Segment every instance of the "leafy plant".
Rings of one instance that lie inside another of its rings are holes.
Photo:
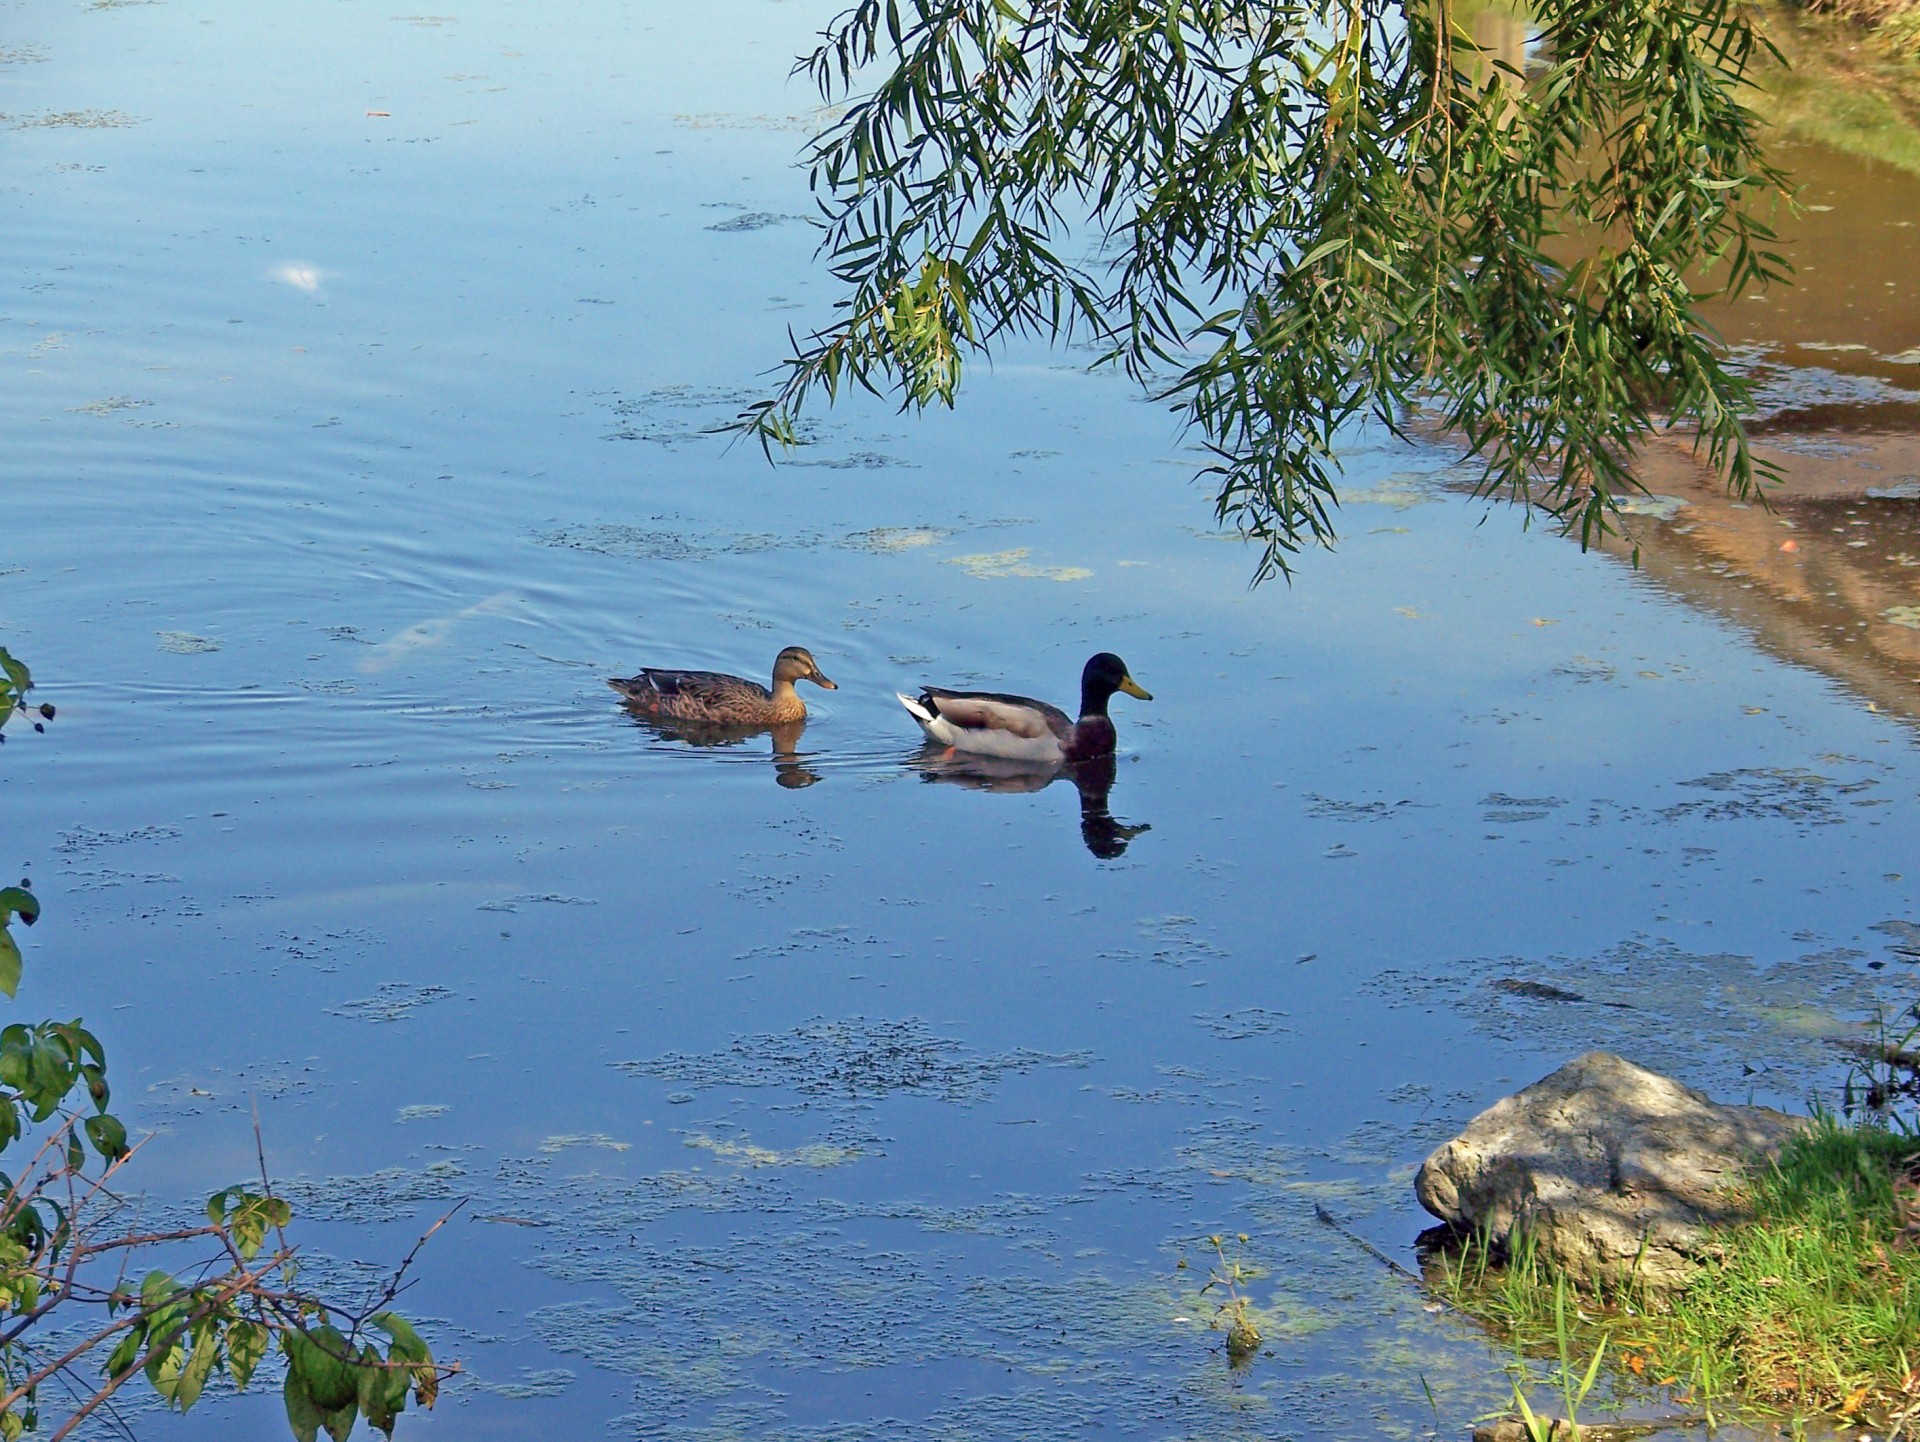
[[[1635,443],[1658,426],[1683,426],[1738,495],[1752,495],[1758,474],[1741,419],[1749,390],[1698,316],[1701,302],[1785,277],[1755,205],[1783,192],[1784,176],[1764,159],[1742,92],[1763,42],[1738,0],[1544,0],[1535,7],[1537,74],[1481,51],[1446,0],[855,0],[799,65],[838,114],[807,152],[831,270],[843,289],[831,319],[794,342],[777,390],[735,423],[770,450],[799,443],[804,404],[857,389],[896,398],[904,410],[954,404],[966,361],[1019,336],[1083,342],[1151,389],[1207,440],[1217,516],[1266,544],[1256,579],[1286,568],[1303,545],[1332,540],[1340,429],[1363,416],[1401,432],[1419,415],[1464,438],[1481,463],[1480,490],[1538,502],[1588,542],[1610,530]]]
[[[1243,1365],[1259,1352],[1264,1339],[1242,1286],[1259,1274],[1241,1260],[1239,1253],[1229,1257],[1222,1234],[1213,1234],[1205,1239],[1215,1256],[1206,1281],[1200,1288],[1200,1297],[1214,1291],[1223,1294],[1209,1323],[1211,1328],[1225,1333],[1227,1355],[1233,1366]],[[1237,1234],[1237,1243],[1243,1248],[1250,1238],[1245,1234]]]
[[[148,1232],[119,1230],[117,1181],[138,1150],[111,1111],[106,1055],[100,1040],[77,1020],[10,1024],[0,1035],[0,1311],[0,1442],[50,1429],[52,1442],[68,1437],[138,1376],[172,1408],[189,1411],[216,1375],[244,1390],[273,1349],[285,1359],[283,1391],[290,1428],[298,1442],[315,1442],[321,1430],[343,1442],[362,1419],[389,1436],[408,1402],[431,1408],[443,1377],[457,1368],[436,1363],[421,1336],[389,1307],[403,1287],[418,1244],[367,1304],[348,1308],[300,1287],[298,1253],[286,1234],[292,1208],[273,1193],[262,1160],[259,1184],[222,1188],[205,1205],[206,1224]],[[8,924],[37,920],[40,904],[25,884],[0,889],[0,992],[15,996],[23,959]],[[21,712],[31,679],[24,666],[0,647],[0,727]],[[58,1376],[76,1397],[56,1421],[42,1415],[40,1389]],[[171,1268],[149,1270],[137,1285],[126,1280],[136,1258],[164,1255]],[[83,1375],[88,1363],[101,1367],[97,1383]]]
[[[4,647],[0,647],[0,741],[4,741],[4,728],[17,712],[27,709],[26,694],[33,686],[29,669]],[[35,708],[39,718],[33,724],[35,731],[44,731],[44,722],[55,717],[55,707],[43,704]]]

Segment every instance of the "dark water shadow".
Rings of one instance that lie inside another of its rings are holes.
[[[926,782],[952,784],[974,790],[1006,794],[1033,794],[1060,780],[1070,780],[1079,795],[1081,839],[1090,853],[1103,861],[1123,856],[1131,841],[1152,828],[1146,823],[1124,823],[1113,817],[1107,801],[1118,771],[1114,756],[1094,758],[1078,763],[1041,764],[958,753],[936,743],[929,743],[908,757],[905,764]]]
[[[695,748],[719,750],[746,746],[761,735],[770,739],[770,757],[778,786],[789,789],[807,788],[823,778],[808,762],[811,758],[798,750],[806,720],[771,726],[727,726],[655,716],[631,703],[623,703],[621,707],[635,727],[664,742]]]

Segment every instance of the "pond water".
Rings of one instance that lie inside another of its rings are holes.
[[[460,1198],[403,1304],[468,1374],[403,1436],[830,1439],[1452,1435],[1504,1398],[1503,1353],[1315,1219],[1316,1203],[1403,1262],[1423,1224],[1409,1182],[1424,1153],[1489,1102],[1589,1046],[1608,1046],[1723,1095],[1792,1105],[1843,1075],[1828,1038],[1909,997],[1920,948],[1920,764],[1910,723],[1658,577],[1461,498],[1449,453],[1354,437],[1342,549],[1251,591],[1252,553],[1212,531],[1196,453],[1135,391],[1063,354],[1017,352],[972,376],[960,411],[919,421],[849,406],[786,466],[707,437],[828,299],[791,156],[816,115],[786,68],[834,6],[742,0],[687,6],[476,1],[445,14],[345,3],[98,2],[0,18],[7,121],[0,339],[8,511],[0,638],[32,665],[59,719],[4,748],[7,844],[45,901],[16,1016],[84,1015],[106,1042],[153,1212],[188,1204],[252,1169],[254,1111],[322,1273],[353,1288]],[[1115,701],[1122,749],[1105,815],[1073,790],[948,784],[891,693],[936,680],[1071,699],[1082,661],[1120,652],[1154,702]],[[601,682],[647,663],[763,673],[783,644],[807,644],[836,681],[797,743],[697,747],[637,727]],[[1212,1233],[1253,1267],[1268,1353],[1232,1372],[1202,1295]],[[137,1424],[143,1437],[260,1438],[281,1426],[274,1389]]]

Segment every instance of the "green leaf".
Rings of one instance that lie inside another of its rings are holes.
[[[420,1408],[430,1410],[437,1399],[439,1375],[433,1364],[431,1352],[416,1330],[395,1312],[382,1312],[370,1317],[368,1325],[385,1333],[390,1338],[389,1359],[410,1363],[414,1396]]]
[[[106,1367],[108,1378],[116,1378],[132,1369],[138,1360],[146,1340],[147,1329],[144,1321],[136,1321],[110,1355]]]
[[[400,1413],[404,1410],[408,1385],[407,1369],[387,1367],[375,1346],[369,1343],[362,1347],[359,1381],[359,1411],[374,1428],[390,1436]]]
[[[431,1355],[425,1342],[408,1322],[393,1312],[382,1312],[370,1317],[368,1325],[386,1334],[391,1340],[391,1350],[394,1356],[410,1362],[431,1363]]]
[[[106,1064],[105,1050],[95,1035],[80,1025],[77,1020],[63,1028],[75,1047],[78,1055],[88,1056],[96,1067],[104,1068]]]
[[[16,995],[23,968],[22,953],[4,925],[0,923],[0,993],[12,1000]]]
[[[174,1401],[179,1385],[181,1374],[189,1356],[183,1332],[175,1331],[171,1338],[156,1341],[148,1352],[145,1373],[150,1384],[159,1395],[171,1405]]]
[[[264,1240],[266,1228],[265,1219],[257,1208],[237,1210],[230,1223],[235,1246],[243,1260],[252,1260],[257,1254]]]
[[[33,686],[29,669],[19,661],[4,647],[0,647],[0,670],[4,670],[12,689],[18,697],[22,695]]]
[[[128,1154],[126,1127],[117,1119],[105,1113],[86,1119],[84,1124],[87,1135],[97,1152],[108,1161],[115,1161]]]
[[[244,1391],[269,1346],[271,1333],[265,1325],[242,1319],[235,1319],[228,1327],[226,1338],[227,1368],[237,1390]]]
[[[357,1397],[324,1418],[324,1425],[333,1442],[347,1442],[360,1416]]]
[[[217,1317],[206,1317],[197,1324],[193,1348],[181,1371],[171,1400],[183,1413],[189,1410],[200,1397],[206,1381],[219,1357],[220,1330]]]
[[[0,925],[4,925],[10,915],[18,914],[23,922],[30,926],[37,922],[41,913],[40,903],[29,891],[17,886],[0,887]]]
[[[32,1034],[29,1028],[18,1022],[0,1029],[0,1084],[18,1089],[24,1084],[31,1060]]]
[[[325,1416],[311,1396],[301,1373],[289,1367],[283,1386],[283,1398],[290,1427],[297,1442],[315,1442]]]
[[[344,1405],[357,1404],[358,1388],[357,1370],[348,1359],[353,1355],[350,1345],[342,1334],[330,1324],[323,1324],[306,1330],[292,1329],[282,1335],[292,1371],[297,1373],[321,1414],[327,1415]]]

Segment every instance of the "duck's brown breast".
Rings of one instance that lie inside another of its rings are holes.
[[[1062,749],[1065,760],[1074,761],[1113,754],[1118,737],[1110,718],[1103,716],[1090,716],[1081,718],[1074,726],[1069,736],[1063,739]]]

